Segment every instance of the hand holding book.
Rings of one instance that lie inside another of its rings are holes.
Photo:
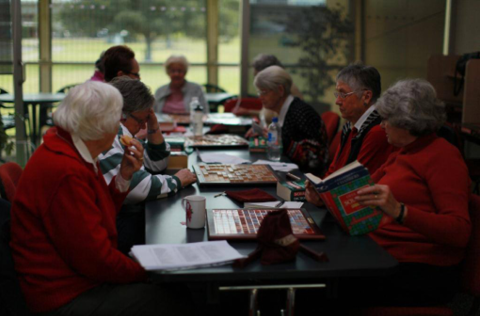
[[[371,205],[380,207],[386,214],[395,219],[399,217],[401,210],[401,203],[398,202],[393,195],[389,187],[390,186],[377,184],[357,191],[358,196],[355,199],[361,204],[366,206]],[[405,218],[406,214],[407,213],[403,214],[403,218]]]

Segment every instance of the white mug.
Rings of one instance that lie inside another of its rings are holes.
[[[188,228],[197,229],[205,227],[206,209],[206,198],[202,196],[195,195],[191,195],[186,197],[182,199],[182,205],[186,212],[186,224]]]

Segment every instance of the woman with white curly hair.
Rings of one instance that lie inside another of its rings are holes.
[[[400,262],[400,268],[396,274],[381,281],[383,291],[379,291],[378,302],[390,305],[434,305],[444,303],[455,294],[458,277],[457,269],[464,256],[465,249],[470,236],[471,226],[468,210],[469,188],[470,181],[467,168],[459,150],[444,139],[435,134],[445,121],[444,105],[436,97],[436,93],[431,84],[424,80],[415,79],[400,81],[390,87],[376,103],[377,110],[382,119],[382,126],[386,132],[389,143],[400,148],[372,175],[375,185],[358,191],[357,199],[361,204],[377,206],[385,213],[386,222],[376,230],[370,233],[370,237],[374,240]]]
[[[143,160],[143,149],[140,143],[134,140],[121,158],[120,170],[108,186],[99,167],[98,155],[110,148],[118,132],[123,103],[121,94],[116,88],[104,83],[89,81],[72,89],[59,106],[54,115],[55,127],[49,130],[44,137],[44,142],[35,152],[27,164],[18,185],[11,213],[11,248],[20,285],[30,311],[44,315],[152,315],[176,313],[180,315],[189,314],[188,301],[184,300],[185,295],[175,295],[172,290],[146,283],[147,277],[145,270],[137,263],[117,250],[117,234],[115,218],[127,194],[132,175],[141,168]]]

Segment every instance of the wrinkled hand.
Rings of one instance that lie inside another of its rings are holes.
[[[246,133],[244,137],[246,138],[257,137],[260,135],[254,131],[253,128],[250,128]],[[264,138],[268,138],[268,130],[267,128],[263,128],[261,137],[262,135]]]
[[[306,180],[305,183],[306,194],[305,196],[307,201],[317,206],[323,206],[323,202],[320,197],[320,196],[314,187],[312,183],[308,180]]]
[[[126,147],[124,153],[121,163],[120,168],[120,173],[122,177],[126,180],[131,180],[134,173],[140,169],[143,164],[143,147],[139,141],[135,139],[132,139],[130,146]]]
[[[150,108],[149,114],[147,122],[147,128],[151,130],[153,129],[157,129],[157,128],[159,125],[157,118],[153,109],[154,108]]]
[[[365,188],[358,191],[358,195],[355,199],[361,203],[359,204],[366,205],[377,206],[381,208],[386,214],[396,219],[400,213],[400,209],[401,205],[395,198],[390,190],[389,186],[376,184],[376,185]]]
[[[180,179],[182,188],[187,186],[197,181],[197,178],[195,174],[193,173],[188,169],[183,169],[179,171],[174,175]]]

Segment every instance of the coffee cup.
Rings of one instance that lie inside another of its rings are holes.
[[[186,224],[188,228],[195,229],[199,229],[205,227],[206,209],[206,198],[202,196],[196,195],[193,195],[182,198],[182,205],[186,212]]]

